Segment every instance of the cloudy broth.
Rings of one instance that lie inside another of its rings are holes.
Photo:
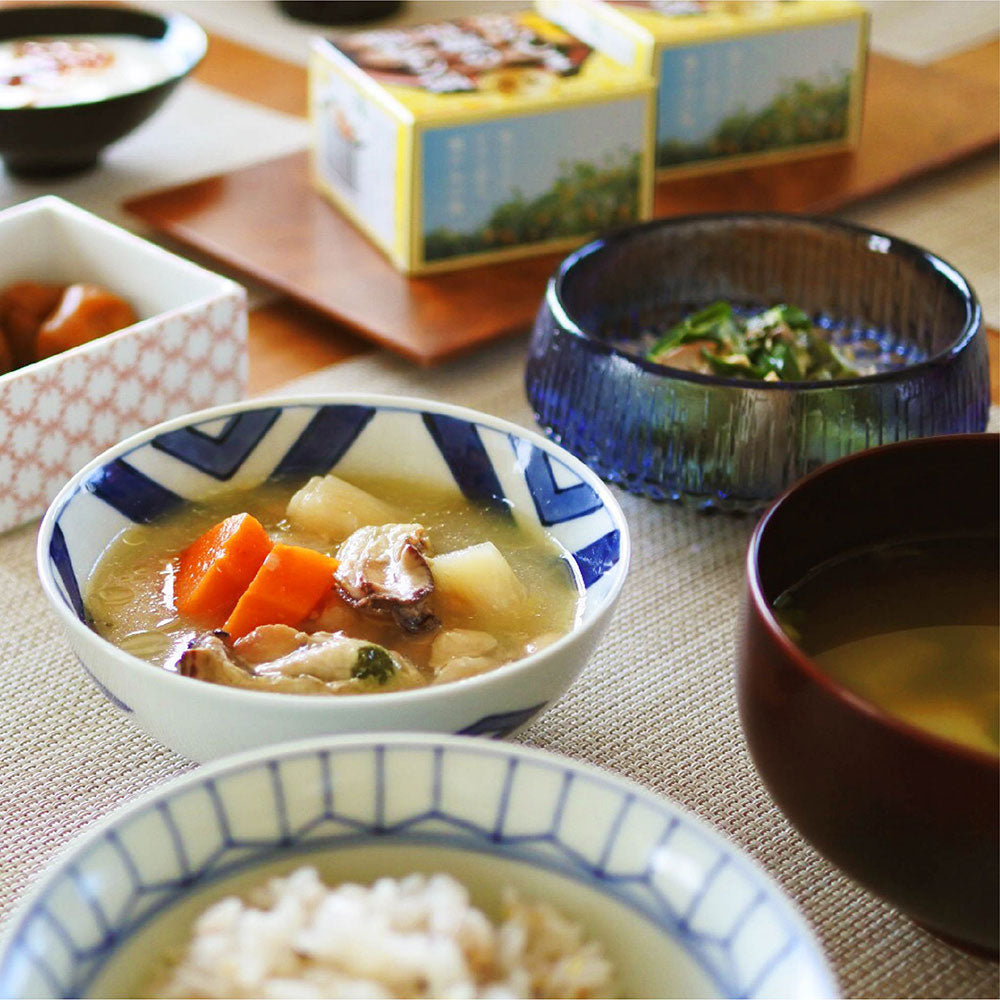
[[[998,537],[992,536],[909,539],[854,552],[820,566],[776,599],[775,612],[784,630],[832,679],[890,714],[938,736],[992,754],[1000,753],[998,693],[1000,670],[1000,590],[998,583]]]
[[[93,629],[122,649],[152,663],[173,670],[181,653],[206,629],[177,611],[173,589],[178,553],[212,525],[233,514],[248,510],[259,520],[273,540],[336,554],[337,544],[290,524],[285,515],[289,499],[301,483],[267,483],[246,492],[226,493],[203,503],[189,504],[149,525],[132,525],[113,542],[95,568],[86,587],[85,602]],[[522,657],[530,644],[541,636],[548,642],[571,629],[579,609],[581,588],[575,565],[558,543],[540,528],[467,501],[461,495],[406,481],[352,479],[353,484],[389,503],[407,520],[424,525],[435,556],[488,540],[498,548],[530,596],[518,621],[489,624],[501,646],[496,656],[502,663]],[[347,631],[354,637],[395,649],[426,671],[435,632],[407,635],[392,623],[359,615]],[[444,627],[482,627],[482,623],[470,625],[439,601],[431,605]]]

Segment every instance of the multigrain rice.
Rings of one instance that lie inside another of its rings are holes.
[[[154,995],[165,997],[373,997],[480,997],[489,998],[608,997],[616,995],[611,967],[599,943],[585,940],[582,929],[546,903],[526,901],[505,887],[502,920],[498,925],[471,904],[467,889],[450,876],[414,874],[401,879],[383,878],[368,886],[345,884],[329,889],[313,868],[303,867],[286,877],[272,879],[243,900],[230,896],[209,907],[196,921],[191,939],[154,989]]]

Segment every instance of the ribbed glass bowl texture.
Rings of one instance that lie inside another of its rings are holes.
[[[551,280],[536,319],[526,369],[526,391],[540,426],[554,439],[609,480],[654,499],[676,499],[694,507],[746,512],[761,508],[799,478],[827,462],[868,447],[927,435],[981,431],[986,427],[989,405],[989,363],[977,297],[961,274],[934,254],[893,237],[833,220],[774,214],[728,214],[683,217],[643,224],[589,244],[565,259]],[[743,313],[785,302],[804,309],[836,345],[850,345],[875,373],[839,381],[767,383],[686,372],[645,361],[641,355],[672,323],[721,298]]]

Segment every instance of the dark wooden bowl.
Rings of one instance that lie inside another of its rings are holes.
[[[997,757],[936,738],[893,718],[841,688],[785,635],[772,613],[773,600],[815,566],[845,551],[911,535],[998,531],[1000,439],[996,434],[968,434],[914,440],[864,451],[824,467],[799,482],[770,507],[755,531],[747,554],[748,592],[739,644],[738,699],[743,726],[754,762],[771,795],[799,831],[823,854],[852,877],[936,933],[974,950],[995,955],[998,946],[1000,773]]]
[[[0,41],[41,36],[68,37],[76,35],[121,35],[157,40],[176,55],[177,69],[154,85],[94,101],[59,105],[0,109],[0,154],[11,173],[34,176],[69,174],[93,166],[104,148],[134,130],[160,107],[180,81],[196,66],[206,51],[207,37],[194,21],[182,14],[161,15],[127,7],[65,4],[56,6],[18,6],[0,9]]]

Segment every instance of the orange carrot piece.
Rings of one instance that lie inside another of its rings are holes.
[[[339,563],[336,559],[309,548],[278,543],[272,549],[242,596],[223,627],[232,639],[239,639],[260,625],[280,624],[294,626],[303,621],[334,585],[334,574]]]
[[[273,544],[260,522],[249,513],[241,513],[228,518],[213,527],[180,553],[178,569],[174,581],[175,602],[178,611],[213,627],[219,627],[231,612],[271,551]]]

